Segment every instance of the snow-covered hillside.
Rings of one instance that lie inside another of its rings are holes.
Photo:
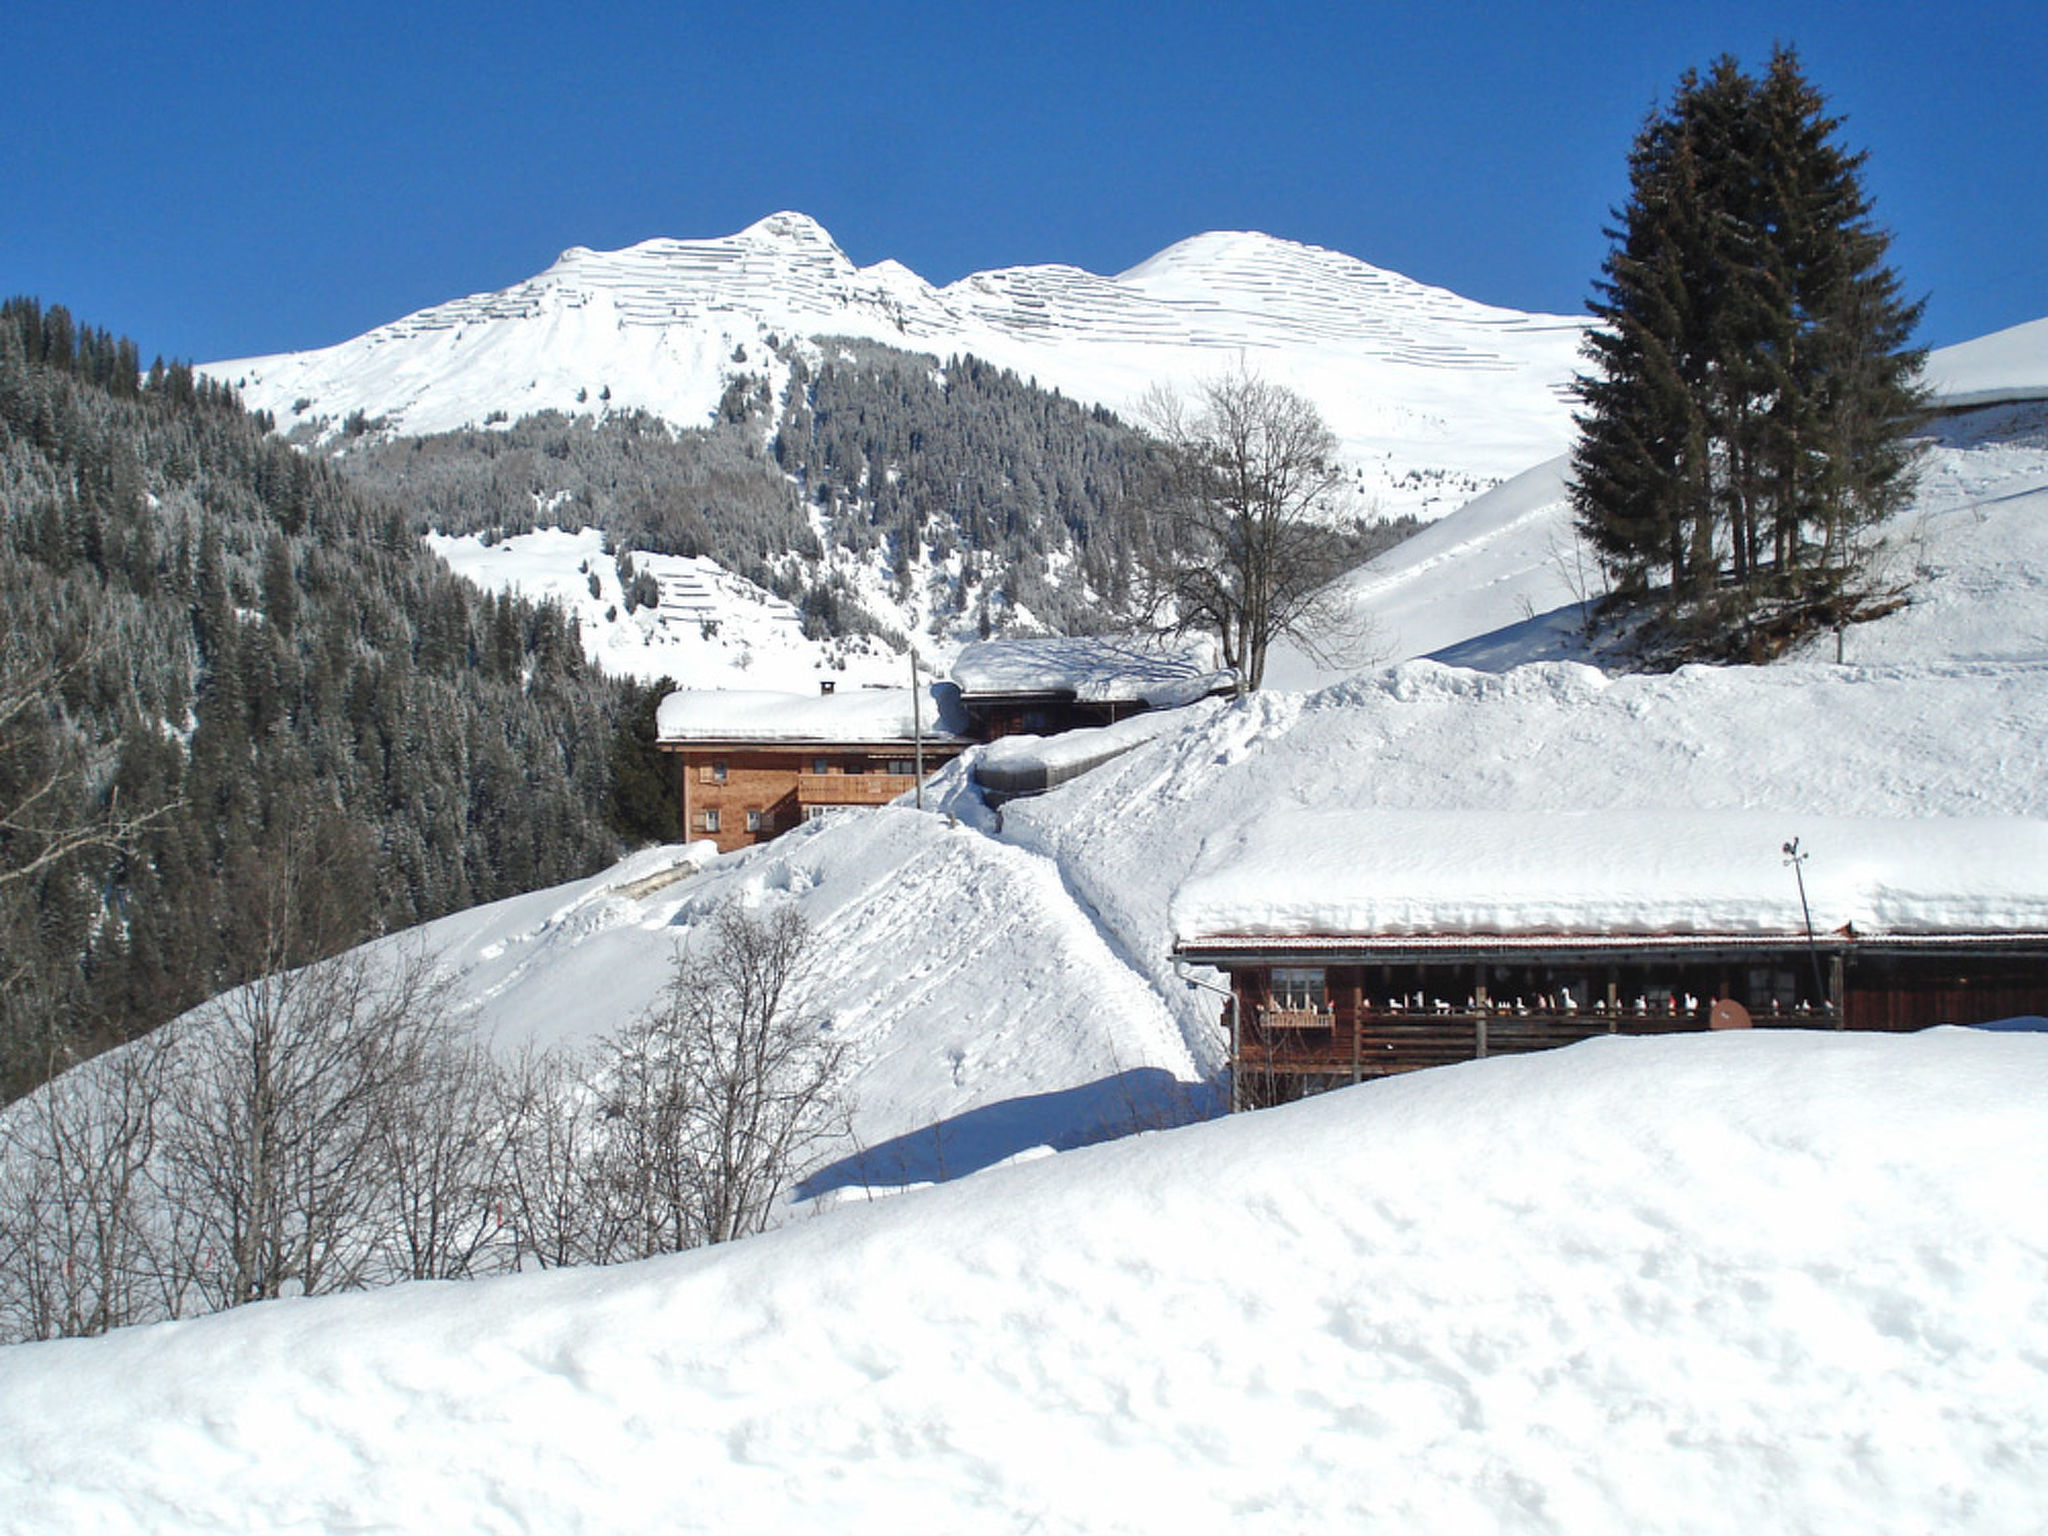
[[[1921,1036],[1737,1035],[1598,1040],[1548,1055],[1468,1064],[1007,1170],[720,1249],[622,1267],[286,1303],[81,1342],[21,1346],[0,1357],[0,1530],[680,1530],[2029,1532],[2048,1524],[2048,1308],[2040,1279],[2048,1222],[2048,1038],[1948,1030]]]
[[[1573,597],[1553,541],[1567,525],[1554,466],[1506,485],[1354,578],[1395,662],[1307,690],[1210,701],[1148,720],[1111,762],[992,814],[956,762],[925,803],[830,817],[739,855],[649,849],[594,879],[450,917],[413,935],[447,967],[457,1014],[504,1049],[615,1032],[656,1000],[674,953],[725,900],[804,914],[821,955],[810,997],[848,1047],[850,1120],[781,1231],[725,1250],[630,1267],[253,1307],[230,1317],[0,1355],[0,1528],[335,1525],[528,1527],[1159,1528],[2039,1530],[2048,1516],[2037,1466],[2048,1443],[2046,1051],[2039,1037],[1766,1035],[1617,1040],[1422,1074],[1279,1111],[1066,1153],[1212,1113],[1224,1046],[1217,1002],[1170,959],[1173,898],[1257,823],[1484,813],[1495,838],[1595,811],[1638,835],[1671,812],[1766,843],[1801,837],[1816,890],[1856,867],[1859,824],[2024,817],[2029,846],[2048,817],[2048,408],[2006,403],[1943,420],[1915,504],[1887,532],[1913,603],[1816,654],[1775,665],[1616,677],[1561,659]],[[2042,897],[2037,860],[2005,860],[2027,901]],[[931,1181],[950,1186],[872,1203],[862,1197]]]
[[[798,906],[830,959],[818,999],[852,1041],[854,1121],[843,1155],[889,1146],[884,1184],[957,1172],[1041,1143],[1063,1146],[1204,1110],[1223,1046],[1215,997],[1189,988],[1170,963],[1169,904],[1206,852],[1252,821],[1297,808],[1546,815],[1587,809],[1782,813],[1772,846],[1817,818],[2048,816],[2048,603],[2048,429],[2019,407],[1954,422],[1895,538],[1918,572],[1912,607],[1848,634],[1846,667],[1824,656],[1760,669],[1691,667],[1669,676],[1610,676],[1571,661],[1505,666],[1517,647],[1541,649],[1555,632],[1520,619],[1529,588],[1475,577],[1506,549],[1545,576],[1541,516],[1556,513],[1555,482],[1529,476],[1410,542],[1398,608],[1376,605],[1404,655],[1478,636],[1494,674],[1414,659],[1303,691],[1208,702],[1147,722],[1148,741],[1053,792],[988,814],[967,779],[974,753],[943,775],[924,815],[903,808],[831,818],[644,895],[644,878],[673,855],[653,851],[586,883],[454,916],[422,931],[456,974],[465,1013],[503,1043],[613,1032],[651,1005],[666,978],[672,946],[725,896]]]
[[[1885,529],[1882,571],[1912,594],[1906,610],[1847,634],[1844,659],[1895,660],[2048,657],[2048,319],[1931,353],[1926,370],[1940,414],[1931,422],[1914,503]],[[1386,660],[1427,656],[1494,671],[1534,660],[1584,656],[1580,630],[1589,602],[1605,594],[1596,559],[1575,530],[1565,491],[1568,460],[1560,455],[1475,499],[1345,578],[1340,589]],[[1312,687],[1343,675],[1284,647],[1269,664],[1269,676],[1281,687]]]
[[[592,661],[607,674],[650,682],[666,677],[687,687],[765,689],[813,693],[822,677],[850,686],[906,684],[907,659],[872,636],[808,638],[796,606],[704,558],[629,552],[635,569],[654,577],[660,593],[657,605],[628,610],[617,561],[600,529],[544,529],[490,541],[474,536],[429,535],[427,545],[457,573],[486,592],[513,591],[534,601],[553,600],[570,616]]]
[[[1155,383],[1184,387],[1244,362],[1314,399],[1356,463],[1365,502],[1386,514],[1438,515],[1471,494],[1561,450],[1570,427],[1566,388],[1577,357],[1581,321],[1487,307],[1331,251],[1248,232],[1198,235],[1113,278],[1056,265],[978,273],[937,289],[893,260],[857,268],[813,219],[782,212],[721,240],[653,240],[615,253],[572,248],[545,272],[512,288],[443,303],[324,350],[211,363],[204,371],[239,387],[248,405],[273,412],[282,430],[323,417],[331,431],[356,411],[393,432],[428,433],[551,409],[571,413],[642,409],[682,426],[702,425],[734,376],[770,376],[779,392],[787,370],[777,350],[819,336],[856,336],[942,357],[969,352],[1081,400],[1128,412]]]
[[[1976,487],[1968,505],[1913,515],[1928,570],[1913,608],[1850,634],[1848,667],[1817,660],[1757,669],[1690,668],[1670,676],[1608,677],[1586,665],[1541,662],[1490,675],[1417,659],[1304,693],[1205,703],[1174,714],[1151,740],[1046,796],[1005,806],[999,830],[957,765],[927,800],[940,814],[894,809],[829,819],[647,895],[633,894],[667,855],[652,852],[594,881],[447,918],[423,933],[454,970],[467,1014],[504,1043],[613,1032],[655,1001],[675,942],[726,895],[799,907],[830,959],[818,999],[853,1042],[855,1119],[842,1160],[866,1146],[891,1149],[867,1171],[882,1184],[959,1172],[1040,1143],[1066,1145],[1203,1110],[1223,1046],[1215,997],[1188,988],[1169,962],[1168,907],[1205,852],[1251,821],[1295,808],[1537,814],[1603,809],[1782,813],[1772,846],[1820,817],[2048,817],[2048,685],[2038,594],[2048,575],[2048,446],[1947,448],[1950,478]],[[1416,612],[1457,605],[1459,568],[1448,558],[1412,580]],[[1465,623],[1484,632],[1513,619],[1512,600],[1464,598]]]

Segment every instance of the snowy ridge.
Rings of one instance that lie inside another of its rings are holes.
[[[1939,404],[1951,408],[2048,399],[2048,318],[2041,318],[1933,352],[1928,357],[1924,375]]]
[[[325,350],[216,362],[204,371],[238,386],[249,405],[272,411],[283,429],[321,421],[329,434],[357,410],[389,432],[427,433],[550,409],[578,413],[643,409],[684,427],[703,423],[734,376],[766,373],[782,387],[775,346],[845,335],[938,355],[970,352],[1077,398],[1128,412],[1155,383],[1184,388],[1244,361],[1315,399],[1361,469],[1363,494],[1386,512],[1444,508],[1436,486],[1491,482],[1561,450],[1569,429],[1568,388],[1582,323],[1485,306],[1323,249],[1247,232],[1197,235],[1114,277],[1054,264],[982,272],[937,289],[893,260],[858,268],[813,219],[782,212],[721,240],[656,239],[613,253],[572,247],[544,272],[510,288],[437,305]]]

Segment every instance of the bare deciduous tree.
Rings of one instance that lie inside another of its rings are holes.
[[[413,1072],[392,1081],[374,1106],[383,1182],[388,1194],[389,1243],[395,1279],[466,1279],[485,1268],[506,1224],[504,1179],[510,1148],[503,1126],[489,1123],[496,1069],[483,1045],[466,1034],[449,1032],[436,1005]]]
[[[0,1281],[0,1340],[88,1335],[165,1314],[152,1174],[166,1057],[161,1039],[151,1036],[56,1079],[0,1116],[0,1252],[8,1255]]]
[[[838,1123],[837,1089],[844,1052],[823,1021],[804,1007],[801,994],[811,935],[800,914],[788,906],[762,916],[734,902],[721,907],[711,924],[711,946],[678,955],[674,976],[658,1007],[606,1046],[605,1103],[615,1170],[612,1182],[632,1211],[644,1252],[722,1242],[761,1231],[818,1146]]]
[[[216,1307],[273,1298],[292,1288],[308,1293],[364,1283],[390,1208],[385,1116],[394,1098],[418,1091],[433,1038],[443,1027],[443,982],[428,956],[357,950],[295,969],[275,971],[226,995],[183,1026],[173,1112],[165,1131],[167,1196],[182,1212],[188,1271]]]
[[[1319,658],[1348,660],[1367,639],[1356,618],[1330,597],[1329,584],[1346,569],[1355,546],[1355,520],[1347,515],[1348,487],[1334,437],[1311,402],[1296,392],[1241,369],[1203,383],[1192,406],[1168,391],[1154,390],[1142,411],[1160,446],[1161,473],[1148,507],[1149,536],[1141,548],[1147,599],[1156,616],[1182,632],[1199,629],[1218,636],[1224,664],[1237,670],[1242,690],[1261,687],[1269,646],[1285,635]]]
[[[581,1059],[564,1052],[529,1049],[496,1076],[497,1121],[506,1146],[502,1190],[503,1219],[512,1233],[514,1269],[530,1263],[545,1268],[607,1263],[620,1255],[619,1224],[603,1182],[603,1119]]]

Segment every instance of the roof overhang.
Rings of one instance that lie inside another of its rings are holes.
[[[865,752],[898,756],[915,753],[920,744],[919,739],[894,737],[871,740],[850,740],[826,737],[787,737],[769,738],[728,737],[695,739],[666,739],[655,742],[658,749],[673,752],[724,751],[758,751],[805,755],[823,751]],[[927,735],[921,739],[922,750],[928,755],[939,753],[956,755],[973,744],[970,740],[950,735],[937,736]]]
[[[1496,960],[1565,963],[1590,961],[1680,959],[1695,961],[1819,950],[1824,953],[1919,954],[1993,953],[2013,957],[2048,957],[2048,933],[1888,933],[1884,934],[1763,932],[1736,934],[1480,934],[1377,936],[1363,935],[1204,935],[1179,940],[1172,951],[1177,959],[1223,967],[1316,961],[1326,964],[1389,963],[1444,964]]]

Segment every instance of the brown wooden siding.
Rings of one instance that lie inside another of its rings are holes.
[[[1743,1002],[1755,1027],[1907,1031],[1944,1023],[1973,1024],[2024,1014],[2048,1014],[2048,962],[2000,956],[1876,956],[1815,963],[1808,952],[1790,949],[1695,963],[1502,964],[1480,955],[1453,962],[1311,967],[1290,956],[1291,993],[1277,997],[1268,964],[1231,966],[1237,1010],[1236,1091],[1241,1102],[1258,1103],[1296,1095],[1304,1085],[1325,1086],[1491,1056],[1554,1048],[1602,1034],[1649,1035],[1704,1030],[1715,998]],[[1320,969],[1322,997],[1302,997],[1300,974]],[[1839,1014],[1824,998],[1837,991],[1843,1000]]]
[[[888,767],[916,756],[908,743],[871,749],[828,745],[810,746],[754,745],[665,747],[678,758],[678,778],[687,840],[713,840],[721,854],[763,842],[800,824],[806,808],[881,805],[916,787],[916,776],[888,773]],[[959,745],[927,743],[923,752],[928,775],[959,754]],[[715,815],[718,825],[709,828],[707,818]],[[750,813],[758,824],[749,828]]]

